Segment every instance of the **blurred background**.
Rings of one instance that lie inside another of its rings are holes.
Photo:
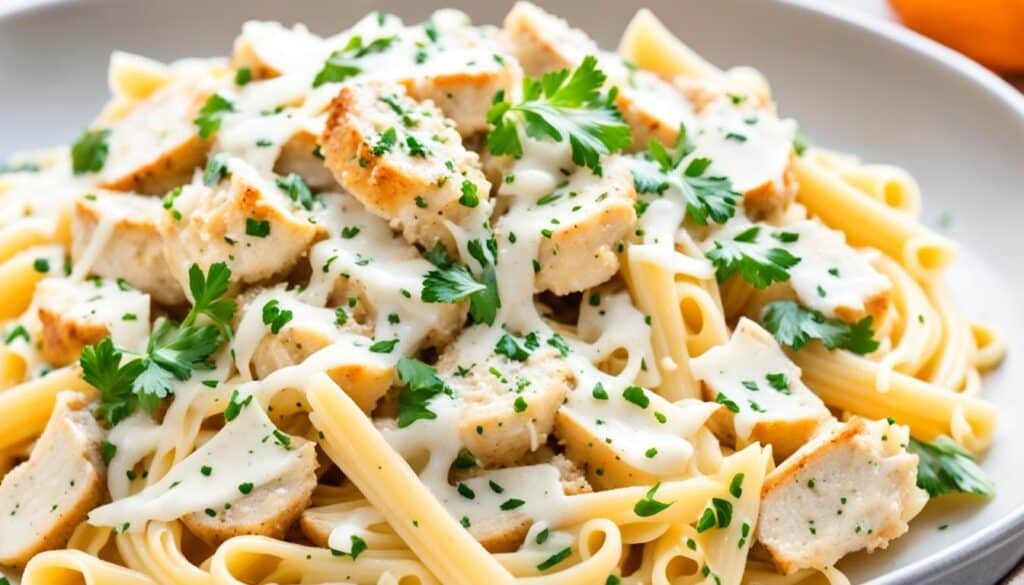
[[[965,54],[1001,75],[1024,92],[1024,0],[823,0],[829,3],[861,12],[879,18],[895,21]]]

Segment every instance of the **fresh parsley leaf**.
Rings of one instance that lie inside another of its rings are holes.
[[[112,426],[131,415],[139,406],[150,412],[173,392],[175,380],[188,380],[195,369],[210,369],[209,359],[229,334],[228,324],[235,309],[235,301],[221,298],[227,293],[230,270],[223,264],[214,264],[205,277],[195,264],[190,270],[190,289],[195,300],[193,308],[180,325],[168,320],[161,321],[147,343],[145,352],[121,365],[125,352],[116,346],[108,336],[93,346],[84,347],[80,359],[84,380],[96,388],[101,395],[97,413]],[[201,314],[213,320],[212,324],[195,325],[196,317]]]
[[[698,521],[696,528],[699,534],[716,527],[721,528],[725,528],[729,526],[731,522],[733,513],[733,507],[730,501],[715,497],[711,501],[711,505],[704,510]]]
[[[327,83],[331,83],[340,82],[357,75],[363,70],[340,52],[334,52],[325,63],[320,72],[318,72],[313,82],[313,87],[317,88]]]
[[[73,143],[71,151],[73,173],[76,175],[99,172],[103,167],[109,153],[109,138],[111,133],[110,129],[95,129],[93,130],[85,130],[78,139]]]
[[[670,187],[670,183],[666,175],[653,160],[641,158],[633,160],[630,166],[635,188],[638,194],[647,194],[651,193],[661,195]]]
[[[568,69],[546,74],[540,79],[524,78],[522,88],[523,101],[512,103],[502,91],[498,93],[487,115],[487,121],[494,126],[487,138],[488,149],[494,154],[521,157],[523,152],[519,131],[521,125],[527,136],[534,140],[549,138],[557,142],[568,140],[571,146],[573,162],[578,166],[587,166],[597,175],[601,175],[600,156],[619,151],[629,146],[631,139],[630,127],[624,122],[614,103],[617,91],[613,89],[603,96],[600,91],[607,76],[597,68],[597,58],[588,55],[571,75]]]
[[[152,361],[171,373],[179,380],[188,380],[195,369],[209,369],[208,359],[221,343],[221,333],[215,325],[189,326],[179,326],[167,320],[161,323],[151,337],[147,346],[147,351]]]
[[[194,264],[189,268],[189,287],[193,300],[193,307],[187,315],[182,324],[186,326],[192,325],[199,315],[204,315],[225,330],[233,317],[237,308],[237,304],[235,300],[225,297],[229,291],[231,271],[223,261],[211,265],[205,275],[198,265]]]
[[[403,358],[398,361],[396,368],[399,379],[406,385],[399,391],[397,424],[399,428],[404,428],[421,419],[436,419],[436,413],[428,409],[428,404],[433,398],[442,393],[450,395],[452,392],[437,374],[435,369],[427,364],[415,358]]]
[[[453,303],[468,299],[470,303],[470,315],[474,322],[492,324],[501,305],[497,287],[497,279],[494,266],[496,243],[493,237],[485,245],[479,240],[471,240],[467,245],[469,253],[482,267],[480,278],[473,275],[465,265],[457,264],[440,245],[423,254],[425,258],[437,267],[431,271],[424,278],[421,300],[430,303]]]
[[[327,83],[340,82],[361,73],[363,69],[355,62],[368,55],[387,51],[396,40],[398,36],[380,37],[365,45],[360,35],[352,36],[344,49],[338,51],[334,51],[327,59],[322,69],[318,72],[313,81],[313,87],[317,88]]]
[[[550,529],[545,528],[537,534],[535,538],[535,542],[540,545],[546,542],[550,535]]]
[[[712,505],[715,510],[717,518],[717,526],[720,528],[725,528],[729,526],[732,518],[733,509],[732,502],[716,497],[712,499]]]
[[[292,438],[287,434],[277,429],[272,430],[272,435],[274,439],[274,442],[280,446],[287,451],[290,451],[292,448]]]
[[[930,497],[936,497],[943,494],[957,492],[988,496],[993,494],[994,486],[992,482],[978,465],[974,457],[948,436],[940,436],[930,442],[924,442],[911,437],[907,449],[919,457],[918,465],[917,486],[928,492]]]
[[[343,326],[347,323],[348,319],[348,315],[343,307],[335,307],[335,319],[334,324],[340,327]]]
[[[200,110],[198,116],[193,120],[198,129],[198,133],[201,138],[207,139],[218,130],[225,114],[235,111],[235,107],[233,102],[218,93],[213,93]]]
[[[554,333],[547,341],[547,345],[548,345],[556,349],[562,357],[567,357],[571,350],[570,348],[560,334]]]
[[[661,485],[659,481],[647,492],[643,498],[635,503],[633,511],[637,516],[646,518],[657,514],[671,506],[674,502],[665,503],[654,499],[655,494]]]
[[[268,237],[271,229],[271,225],[269,220],[259,220],[252,218],[246,218],[245,231],[246,235],[262,238]]]
[[[477,460],[469,450],[462,447],[453,463],[454,467],[461,469],[469,469],[477,466]]]
[[[425,145],[414,136],[410,134],[406,136],[406,145],[411,156],[425,158],[428,156],[429,152]]]
[[[715,527],[716,522],[716,518],[714,510],[711,508],[705,508],[697,523],[696,527],[697,533],[702,533]]]
[[[495,266],[497,262],[497,242],[492,235],[485,243],[480,240],[470,240],[467,244],[468,253],[481,265],[481,272],[480,279],[484,286],[483,290],[475,292],[470,295],[470,316],[475,323],[485,323],[492,326],[497,314],[497,309],[501,307]]]
[[[133,360],[121,366],[123,354],[114,344],[109,336],[94,345],[84,347],[79,360],[83,373],[83,379],[99,391],[100,397],[96,413],[112,426],[131,415],[137,407],[138,401],[132,390],[133,381],[138,377],[144,366],[139,360]]]
[[[450,303],[458,302],[475,293],[486,289],[485,285],[477,281],[466,266],[456,264],[448,267],[430,271],[425,278],[421,298],[424,302],[433,303],[439,302]]]
[[[705,176],[706,171],[713,161],[703,157],[693,158],[684,167],[683,162],[696,149],[689,139],[686,126],[681,124],[674,149],[670,150],[656,140],[651,140],[647,150],[630,165],[637,193],[651,193],[662,195],[667,191],[682,198],[686,205],[687,213],[699,225],[707,225],[708,219],[719,224],[724,223],[735,214],[735,208],[743,195],[733,190],[731,181],[727,177]]]
[[[731,182],[728,178],[716,176],[705,176],[705,172],[712,162],[709,158],[694,158],[683,171],[681,184],[687,207],[687,212],[699,225],[706,225],[709,217],[716,223],[724,223],[734,215],[735,208],[742,196],[733,190]]]
[[[706,255],[716,268],[718,281],[723,282],[737,272],[745,280],[758,289],[763,289],[775,282],[783,282],[789,279],[788,269],[801,261],[783,248],[768,248],[757,243],[760,227],[753,226],[730,240],[715,240],[713,249],[709,250]]]
[[[525,501],[517,498],[510,498],[502,503],[499,507],[502,511],[507,511],[516,509],[525,505]]]
[[[432,17],[423,23],[424,32],[429,40],[433,43],[437,42],[439,36]]]
[[[839,348],[863,355],[875,351],[880,343],[873,338],[872,317],[868,315],[853,325],[837,319],[829,319],[820,313],[803,307],[792,301],[776,301],[766,306],[762,314],[764,325],[780,343],[798,350],[812,339],[819,339],[830,350]]]
[[[770,387],[783,394],[791,394],[788,378],[785,373],[768,373],[765,377]]]
[[[106,465],[110,463],[116,455],[118,449],[116,445],[106,440],[101,443],[100,449],[101,451],[101,457]]]
[[[153,412],[161,401],[172,393],[175,376],[155,361],[150,359],[144,359],[139,361],[143,366],[142,370],[132,383],[132,391],[138,398],[138,403],[146,412]]]
[[[715,402],[723,405],[729,410],[734,413],[738,413],[740,410],[739,406],[732,400],[727,397],[724,393],[718,392],[715,399]]]
[[[312,210],[313,202],[313,195],[301,176],[293,172],[285,177],[278,177],[275,184],[286,193],[291,200],[299,204],[307,210]]]
[[[743,493],[742,486],[745,475],[744,473],[737,473],[731,479],[729,487],[729,492],[733,497],[737,499],[741,498]]]

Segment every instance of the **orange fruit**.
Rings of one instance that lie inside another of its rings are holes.
[[[1024,0],[889,0],[892,7],[907,26],[963,53],[989,67],[1001,72],[1024,72]]]

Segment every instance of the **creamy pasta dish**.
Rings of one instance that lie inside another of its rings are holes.
[[[442,9],[418,25],[375,12],[332,37],[271,22],[246,22],[228,58],[160,62],[115,51],[109,69],[112,99],[72,146],[12,156],[0,173],[0,583],[129,585],[216,584],[628,584],[848,582],[838,561],[850,553],[887,548],[932,499],[954,491],[989,497],[994,488],[977,461],[995,434],[996,410],[980,397],[980,375],[1001,361],[1004,345],[993,330],[962,317],[942,280],[957,245],[920,223],[920,191],[905,171],[810,145],[793,120],[779,117],[766,79],[750,68],[718,69],[685,46],[646,10],[629,22],[617,53],[602,49],[583,31],[531,4],[519,3],[499,26],[474,26],[463,12]]]

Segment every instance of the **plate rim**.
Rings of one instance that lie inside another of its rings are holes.
[[[773,2],[819,18],[830,19],[903,50],[908,51],[939,64],[951,74],[959,76],[983,89],[1002,103],[1024,124],[1024,95],[994,73],[977,62],[956,51],[892,21],[876,18],[851,8],[808,0],[772,0]],[[1004,518],[952,546],[945,548],[884,575],[869,580],[863,585],[909,585],[925,581],[936,582],[936,578],[956,572],[969,563],[979,563],[997,553],[1005,546],[1024,535],[1024,502]]]
[[[887,43],[894,49],[908,51],[942,66],[947,72],[960,77],[983,89],[1016,115],[1019,121],[1024,122],[1024,95],[989,69],[960,53],[892,21],[879,18],[852,8],[816,0],[770,0],[770,2],[815,18],[831,21],[854,29],[859,33]],[[1006,517],[950,547],[945,548],[886,574],[867,581],[862,585],[910,585],[926,579],[930,582],[961,569],[968,564],[976,564],[997,553],[1003,548],[1024,537],[1024,502]],[[57,8],[62,5],[91,4],[94,0],[8,0],[0,5],[0,21],[45,8]]]

